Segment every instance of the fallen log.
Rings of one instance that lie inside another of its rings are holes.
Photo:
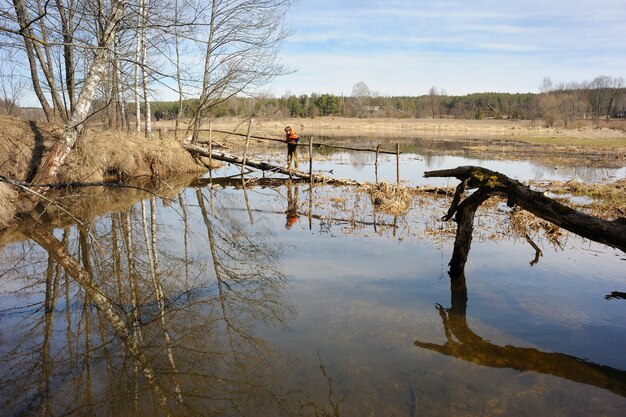
[[[293,169],[289,169],[262,161],[246,158],[245,163],[246,166],[258,169],[264,171],[269,171],[314,182],[336,185],[345,185],[358,186],[362,184],[354,180],[346,179],[334,178],[318,174],[313,174],[312,177],[309,173]],[[192,154],[206,157],[210,157],[214,159],[239,165],[243,164],[243,159],[236,156],[213,150],[211,152],[199,146],[188,144],[182,146]]]
[[[449,220],[456,214],[455,220],[458,225],[455,243],[455,251],[451,265],[452,269],[464,266],[470,244],[475,210],[485,201],[492,196],[499,195],[507,197],[507,204],[511,207],[516,205],[532,214],[580,236],[621,250],[626,252],[626,225],[617,220],[611,221],[598,218],[574,209],[547,197],[540,192],[534,191],[527,186],[500,173],[476,166],[463,166],[452,169],[424,172],[425,178],[436,177],[455,177],[461,181],[457,188],[449,210],[443,220]],[[471,196],[460,202],[462,195],[466,189],[478,189]],[[467,246],[457,248],[457,241]]]

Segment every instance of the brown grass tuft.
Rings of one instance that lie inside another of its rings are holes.
[[[410,190],[406,187],[400,185],[384,182],[376,184],[365,184],[358,190],[367,192],[371,199],[373,205],[377,207],[377,209],[385,213],[393,215],[401,215],[406,213],[411,207],[412,195]]]
[[[509,229],[511,233],[521,238],[531,235],[538,235],[542,233],[550,243],[556,246],[560,246],[560,242],[559,239],[563,236],[563,232],[559,227],[532,214],[520,208],[516,208],[509,212]]]

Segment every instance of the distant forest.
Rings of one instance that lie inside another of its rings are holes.
[[[626,91],[622,78],[598,77],[590,83],[553,87],[548,80],[544,80],[543,92],[538,94],[532,93],[519,94],[505,93],[477,93],[460,96],[454,96],[440,93],[433,86],[428,94],[419,96],[382,96],[369,92],[364,83],[357,83],[351,96],[340,96],[331,94],[287,95],[279,98],[266,96],[241,98],[233,97],[213,103],[210,110],[211,117],[292,117],[313,118],[321,116],[336,116],[370,118],[444,118],[467,119],[518,119],[540,121],[547,126],[570,126],[575,120],[586,119],[596,120],[626,117]],[[173,120],[179,110],[179,102],[152,102],[152,111],[156,120]],[[198,104],[198,100],[185,100],[183,104],[183,115],[192,115]]]
[[[432,87],[427,94],[419,96],[383,96],[370,92],[365,83],[357,83],[351,96],[341,96],[330,94],[288,95],[278,98],[269,96],[245,97],[232,96],[226,99],[214,99],[208,104],[207,117],[259,117],[268,118],[291,117],[312,118],[323,116],[370,118],[422,118],[479,119],[509,119],[528,120],[547,126],[577,127],[576,122],[580,120],[593,120],[626,119],[626,90],[623,79],[600,76],[588,83],[553,86],[548,79],[544,79],[541,93],[476,93],[460,96],[448,95]],[[151,101],[150,112],[155,120],[176,120],[180,105],[178,101]],[[182,116],[190,118],[198,111],[199,99],[182,100]],[[20,110],[7,101],[0,100],[0,113],[14,114]],[[21,109],[22,116],[35,119],[38,112],[33,109]],[[128,103],[126,115],[135,115],[135,103]],[[95,102],[95,109],[107,107],[102,103]],[[102,117],[106,119],[108,113],[102,112]],[[144,104],[140,109],[145,112]]]

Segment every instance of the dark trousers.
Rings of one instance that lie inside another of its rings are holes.
[[[298,159],[297,148],[297,144],[293,143],[288,143],[287,145],[288,149],[287,160],[287,166],[291,168],[291,163],[293,159],[293,162],[294,168],[298,169]]]

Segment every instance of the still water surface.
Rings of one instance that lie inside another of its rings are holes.
[[[453,227],[435,220],[446,210],[450,200],[417,197],[407,216],[395,217],[375,212],[366,196],[347,189],[291,184],[272,188],[184,189],[163,199],[150,199],[95,218],[90,224],[32,232],[34,240],[15,238],[1,250],[0,284],[0,405],[3,415],[307,415],[360,416],[523,415],[622,416],[626,406],[626,300],[604,297],[614,291],[626,292],[625,254],[566,234],[556,246],[539,235],[533,236],[544,250],[539,262],[531,267],[534,251],[524,240],[503,233],[507,208],[498,206],[480,213],[463,284],[447,275],[454,235],[440,230]],[[92,209],[99,204],[108,205],[119,190],[90,195],[87,205]]]

